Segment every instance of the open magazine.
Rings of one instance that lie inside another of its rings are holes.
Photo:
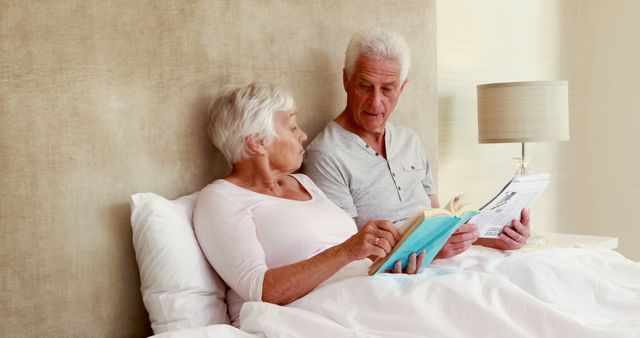
[[[501,232],[504,226],[510,225],[513,219],[520,219],[521,211],[524,208],[529,208],[546,188],[549,183],[549,179],[550,175],[546,173],[531,175],[514,177],[492,200],[480,209],[480,213],[471,218],[467,223],[472,223],[477,225],[481,238],[497,238]]]

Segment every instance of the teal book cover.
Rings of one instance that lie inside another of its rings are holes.
[[[403,237],[389,255],[384,258],[384,263],[376,267],[376,263],[373,264],[368,273],[372,275],[392,269],[395,262],[399,260],[402,261],[402,270],[406,268],[408,261],[410,255],[415,252],[417,254],[426,249],[426,255],[423,262],[423,266],[428,266],[452,234],[463,224],[478,213],[478,211],[467,211],[460,216],[440,215],[424,218],[419,225],[412,227],[413,231],[408,231],[408,236]]]

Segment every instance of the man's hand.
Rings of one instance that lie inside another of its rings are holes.
[[[459,254],[466,250],[478,239],[479,233],[475,224],[463,224],[458,230],[454,232],[436,256],[435,258],[438,259],[449,258]]]
[[[475,244],[494,248],[500,250],[517,250],[526,244],[530,236],[530,225],[529,227],[530,218],[529,211],[522,208],[520,220],[513,220],[511,225],[504,227],[501,233],[497,239],[489,238],[483,238],[478,240]]]

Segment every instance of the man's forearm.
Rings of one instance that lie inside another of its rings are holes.
[[[431,207],[434,208],[440,208],[440,204],[439,199],[437,194],[430,194],[428,195],[431,202]]]

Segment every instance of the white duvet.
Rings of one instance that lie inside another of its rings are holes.
[[[614,251],[582,248],[562,248],[506,253],[479,247],[475,247],[452,259],[438,260],[415,276],[383,274],[373,277],[365,276],[369,260],[351,264],[308,295],[286,306],[255,302],[246,303],[241,309],[241,330],[225,325],[213,325],[205,328],[161,334],[156,337],[470,337],[640,337],[640,264],[630,261]]]

